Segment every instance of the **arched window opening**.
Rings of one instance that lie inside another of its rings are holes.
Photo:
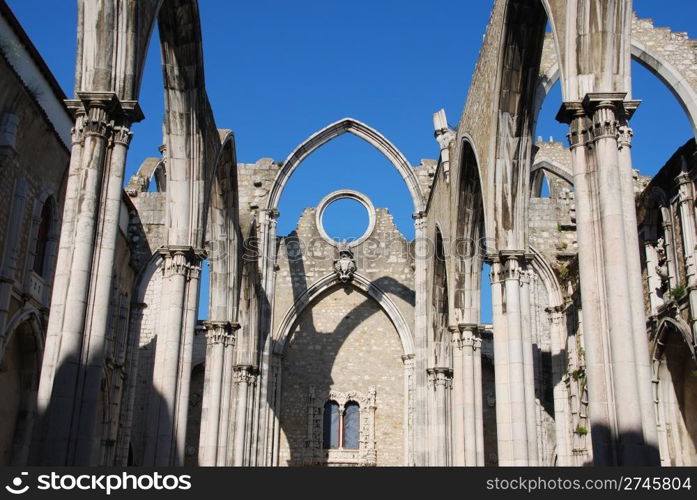
[[[206,260],[201,263],[201,270],[198,303],[198,320],[201,321],[209,319],[210,289],[210,265],[208,260]]]
[[[335,449],[340,447],[340,413],[338,403],[334,401],[329,401],[324,405],[323,422],[323,449]]]
[[[539,198],[550,198],[551,196],[551,192],[549,180],[547,176],[548,175],[543,174],[542,176],[542,180],[540,194]]]
[[[360,407],[358,403],[352,401],[346,404],[344,412],[343,433],[344,442],[343,443],[343,448],[348,449],[358,449],[360,441]]]
[[[480,277],[481,282],[480,289],[481,290],[480,297],[480,322],[485,325],[491,324],[493,315],[492,304],[491,277],[490,278],[491,266],[489,263],[482,263],[482,271]]]
[[[51,197],[45,201],[42,209],[40,221],[37,234],[33,267],[33,271],[40,276],[44,277],[49,267],[47,262],[49,241],[51,235],[53,212],[51,201]]]

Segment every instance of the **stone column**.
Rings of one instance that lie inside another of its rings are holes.
[[[695,208],[693,188],[693,183],[687,171],[683,171],[677,176],[678,190],[679,210],[683,244],[683,252],[685,260],[685,268],[686,282],[690,309],[691,325],[693,336],[697,331],[697,277],[695,271],[695,254],[697,242],[695,219]]]
[[[641,282],[636,234],[636,218],[628,148],[618,137],[622,134],[621,124],[629,119],[637,103],[624,100],[625,94],[587,94],[582,103],[565,103],[561,118],[571,123],[570,140],[576,185],[577,224],[587,363],[594,456],[596,464],[638,465],[654,463],[653,440],[654,432],[643,413],[647,406],[646,370],[648,361],[641,360],[647,343],[643,313],[643,303],[639,306]]]
[[[476,461],[477,447],[476,396],[475,392],[476,386],[476,379],[474,361],[475,355],[474,350],[476,333],[478,330],[478,325],[474,324],[460,324],[462,350],[463,364],[464,394],[464,419],[465,451],[465,465],[470,466],[476,466]]]
[[[253,367],[249,365],[238,365],[234,367],[233,378],[233,382],[236,388],[235,395],[235,423],[233,449],[233,466],[245,466],[245,444],[248,427],[247,423],[248,411],[247,407],[249,387],[253,373]]]
[[[230,425],[232,406],[231,407],[233,385],[232,381],[233,377],[233,365],[236,334],[240,327],[239,323],[229,323],[230,333],[224,347],[221,397],[220,412],[220,418],[218,422],[218,436],[216,462],[216,466],[224,466],[228,465],[228,452],[230,432]]]
[[[209,388],[204,393],[205,401],[201,402],[206,414],[202,415],[201,434],[199,449],[199,465],[204,466],[214,466],[218,464],[219,439],[221,423],[226,415],[222,413],[225,361],[226,350],[229,345],[234,345],[234,338],[230,323],[225,321],[207,321],[203,323],[206,330],[206,340],[207,344],[206,363],[210,365],[207,371]]]
[[[77,437],[75,463],[87,465],[93,463],[93,444],[99,412],[100,388],[102,382],[109,320],[110,302],[114,272],[124,173],[127,153],[132,135],[129,120],[118,120],[112,128],[103,183],[105,187],[98,215],[94,262],[92,270],[93,275],[88,309],[95,313],[86,315],[85,333],[89,338],[89,342],[85,344],[86,351],[83,355],[85,372],[78,421],[74,422]]]
[[[185,459],[186,437],[188,418],[192,365],[194,339],[197,321],[198,303],[202,262],[206,255],[203,250],[192,250],[184,296],[183,316],[182,321],[183,329],[181,333],[181,348],[178,385],[174,416],[174,431],[176,442],[176,455],[173,463],[183,465]]]
[[[504,292],[503,287],[503,270],[498,255],[491,257],[491,275],[493,326],[494,369],[495,381],[497,438],[498,461],[500,466],[509,466],[514,465],[512,441],[511,419],[508,352],[508,335],[506,317],[503,307]]]
[[[105,342],[120,205],[120,197],[126,153],[130,136],[129,125],[143,116],[135,102],[120,101],[115,94],[108,92],[78,92],[79,100],[68,101],[69,107],[75,111],[76,124],[63,219],[64,223],[58,255],[58,271],[55,278],[44,362],[38,397],[38,409],[43,418],[36,458],[40,463],[58,465],[88,465],[96,463],[94,440],[104,363]]]
[[[465,393],[468,375],[464,366],[464,360],[465,354],[464,347],[458,326],[449,326],[448,330],[450,331],[452,340],[453,372],[453,381],[452,385],[453,389],[452,421],[453,443],[453,466],[462,466],[466,465],[466,436]]]
[[[593,453],[596,465],[610,465],[614,460],[614,449],[611,437],[616,434],[614,420],[611,416],[611,398],[609,348],[604,330],[606,326],[607,304],[601,294],[602,251],[600,241],[600,223],[595,205],[597,193],[597,180],[587,158],[586,143],[588,139],[587,120],[581,103],[565,103],[559,117],[570,123],[569,141],[572,158],[575,191],[579,270],[580,281],[582,290],[582,320],[584,328],[586,369],[588,374],[588,392],[592,395],[589,407],[589,415],[592,426]]]
[[[434,466],[446,466],[450,465],[450,444],[451,440],[450,425],[450,394],[452,387],[452,379],[453,373],[451,369],[447,367],[435,367],[428,369],[429,381],[433,391],[434,397],[434,409],[433,416],[434,420],[431,426],[433,442],[431,444],[433,452],[433,463],[428,464]]]
[[[402,359],[404,366],[404,391],[405,397],[404,420],[404,449],[406,454],[405,463],[406,466],[414,466],[414,409],[414,354],[402,355]]]
[[[523,360],[525,395],[526,423],[528,450],[528,465],[533,466],[539,465],[538,433],[538,410],[536,400],[536,383],[533,347],[533,329],[531,323],[531,302],[530,298],[531,272],[527,269],[520,274],[521,289],[520,293],[521,307],[521,317],[523,336]]]
[[[428,440],[430,439],[427,422],[427,389],[428,385],[427,362],[428,358],[427,345],[428,336],[427,301],[428,292],[427,283],[427,267],[428,259],[432,257],[426,232],[427,219],[425,213],[421,212],[413,215],[415,222],[415,311],[415,348],[414,371],[415,375],[414,406],[414,457],[415,465],[420,466],[428,465]]]
[[[552,366],[552,377],[555,382],[553,389],[557,466],[567,466],[574,465],[571,461],[571,450],[569,439],[574,429],[569,428],[570,417],[568,408],[569,398],[564,376],[567,369],[565,344],[561,340],[566,338],[564,331],[564,324],[565,316],[561,306],[556,306],[546,311],[549,317],[550,327]]]
[[[181,433],[185,433],[185,416],[183,421],[180,411],[188,399],[188,394],[183,394],[188,388],[190,377],[191,352],[190,347],[193,335],[190,309],[192,289],[197,291],[202,252],[187,246],[171,246],[160,249],[163,259],[162,270],[163,274],[162,295],[163,316],[159,322],[158,327],[148,425],[144,464],[153,466],[180,465],[184,450],[180,449]]]
[[[654,415],[655,407],[653,395],[650,360],[641,268],[635,191],[631,152],[631,141],[633,132],[628,123],[629,117],[636,109],[638,102],[625,102],[617,134],[621,194],[627,252],[627,271],[629,278],[629,286],[632,320],[633,342],[636,366],[636,375],[640,398],[644,446],[648,462],[658,464],[660,461],[657,428]],[[690,247],[690,257],[694,254],[695,231],[693,205],[690,201],[690,230],[693,243]],[[692,201],[691,186],[688,186],[689,197]],[[693,298],[697,306],[697,293]]]
[[[504,267],[504,281],[507,333],[509,389],[511,422],[510,423],[514,465],[529,465],[527,422],[527,415],[524,358],[523,329],[523,320],[521,308],[521,285],[520,278],[524,268],[523,253],[515,251],[501,251],[501,257]]]
[[[485,466],[484,449],[483,409],[483,391],[482,378],[481,349],[482,345],[481,330],[478,328],[473,339],[473,376],[474,396],[475,418],[476,448],[476,466]]]
[[[243,359],[238,358],[238,364],[252,364],[260,367],[260,371],[264,376],[260,382],[259,417],[264,424],[259,427],[260,431],[256,436],[259,444],[257,452],[260,459],[266,461],[267,453],[272,444],[272,437],[269,432],[273,425],[272,420],[274,416],[268,403],[268,383],[272,382],[265,375],[269,373],[272,354],[271,329],[271,320],[275,299],[275,287],[277,236],[277,219],[280,214],[276,208],[259,211],[259,218],[261,239],[260,243],[259,266],[261,273],[261,294],[266,300],[261,300],[259,321],[253,320],[258,329],[252,329],[249,333],[249,351]]]

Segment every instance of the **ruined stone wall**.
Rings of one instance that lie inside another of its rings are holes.
[[[406,458],[404,443],[404,423],[405,407],[403,351],[399,335],[390,319],[375,300],[350,284],[333,287],[303,312],[288,341],[283,363],[280,422],[282,431],[281,464],[299,464],[305,459],[302,450],[308,437],[308,399],[312,387],[318,397],[327,397],[330,390],[342,392],[356,391],[366,396],[372,386],[376,391],[376,441],[378,465],[404,465]],[[321,238],[315,220],[316,208],[308,208],[303,213],[294,232],[279,240],[278,270],[276,274],[273,335],[278,336],[278,324],[297,298],[317,280],[334,272],[334,261],[338,256],[336,248]],[[413,329],[414,283],[413,257],[410,252],[411,246],[396,228],[392,217],[387,210],[377,208],[375,228],[369,239],[353,249],[358,272],[381,289],[397,306],[408,325]]]
[[[280,465],[301,465],[308,439],[309,415],[309,396],[312,389],[320,405],[328,400],[330,391],[345,392],[354,391],[365,396],[373,386],[376,392],[375,434],[376,438],[377,466],[397,466],[405,464],[404,435],[405,395],[402,350],[398,334],[389,319],[375,301],[354,288],[348,287],[334,289],[305,311],[293,333],[282,363],[283,370],[280,414],[281,432]],[[360,412],[366,412],[369,408],[362,407]]]
[[[532,196],[529,205],[529,244],[552,261],[560,257],[569,257],[577,253],[577,242],[575,220],[575,200],[573,186],[561,178],[545,170],[550,187],[549,197],[542,197]],[[560,142],[536,142],[537,151],[533,160],[533,166],[546,161],[561,169],[571,177],[571,154]]]

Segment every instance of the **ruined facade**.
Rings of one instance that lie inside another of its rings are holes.
[[[282,161],[237,162],[233,132],[217,128],[205,88],[200,25],[196,0],[80,1],[75,96],[67,100],[6,5],[2,3],[0,78],[0,235],[0,394],[3,400],[0,460],[6,464],[68,465],[353,466],[410,465],[697,465],[696,335],[697,319],[695,180],[697,169],[693,138],[650,180],[631,168],[631,119],[643,96],[633,96],[630,61],[636,58],[671,88],[694,125],[697,114],[697,43],[633,16],[631,0],[495,0],[462,118],[454,130],[441,110],[433,116],[439,158],[413,167],[394,143],[372,127],[353,118],[340,119],[307,138]],[[400,233],[389,212],[358,191],[338,190],[304,211],[290,235],[277,234],[278,204],[290,177],[315,150],[346,132],[374,146],[401,175],[412,201],[415,237],[411,242]],[[165,84],[164,138],[160,157],[144,159],[133,178],[123,179],[133,123],[143,119],[138,103],[143,66],[151,31],[159,29]],[[358,201],[369,213],[368,230],[357,240],[338,241],[322,225],[325,209],[340,198]],[[569,125],[568,144],[534,140],[535,124],[545,96],[559,79],[564,100],[557,119]],[[202,266],[210,271],[209,320],[196,320]],[[493,324],[481,324],[482,273],[490,272]]]

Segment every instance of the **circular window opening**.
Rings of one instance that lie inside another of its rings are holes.
[[[331,202],[325,209],[322,215],[322,225],[327,236],[336,242],[343,243],[350,243],[355,242],[361,238],[368,230],[370,221],[368,210],[359,202],[353,199],[343,198]]]

